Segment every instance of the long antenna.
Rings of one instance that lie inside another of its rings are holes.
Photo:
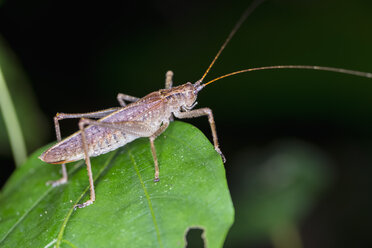
[[[208,73],[214,64],[216,60],[217,60],[221,53],[239,28],[246,19],[261,3],[265,1],[266,0],[255,0],[244,12],[237,23],[235,25],[231,32],[223,44],[211,63],[208,68],[205,72],[201,79],[197,82],[200,82],[201,83]]]
[[[222,76],[216,78],[200,86],[199,85],[200,89],[205,87],[207,85],[223,78],[225,78],[234,75],[246,72],[262,70],[277,69],[306,69],[315,70],[328,71],[340,73],[353,75],[368,78],[372,78],[372,73],[364,72],[357,71],[339,68],[321,66],[305,65],[277,65],[275,66],[269,66],[253,68],[246,69],[226,74]]]

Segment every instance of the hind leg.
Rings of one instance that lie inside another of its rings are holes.
[[[120,108],[111,108],[105,110],[87,113],[68,114],[62,113],[57,113],[54,119],[55,130],[58,143],[60,140],[61,142],[61,135],[59,121],[63,119],[80,118],[86,117],[95,118],[101,118],[113,112],[118,110]],[[68,179],[67,169],[66,168],[66,164],[62,164],[61,166],[62,170],[62,176],[60,179],[53,181],[48,181],[47,183],[48,185],[52,185],[54,187],[63,184],[67,183]]]
[[[154,131],[152,127],[143,122],[135,121],[111,122],[110,123],[106,122],[101,122],[94,120],[82,118],[79,122],[79,128],[81,132],[82,144],[85,156],[85,160],[87,168],[90,190],[90,199],[85,202],[81,204],[77,204],[74,208],[83,208],[90,205],[94,203],[95,199],[95,193],[93,176],[91,167],[91,163],[89,153],[89,145],[92,145],[87,142],[86,133],[86,126],[90,126],[89,125],[102,127],[115,130],[119,130],[128,133],[136,135],[139,137],[149,137],[153,135]]]

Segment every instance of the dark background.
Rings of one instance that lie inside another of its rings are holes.
[[[27,148],[29,152],[55,139],[52,118],[56,112],[85,112],[117,106],[116,94],[120,92],[139,97],[164,86],[164,75],[167,70],[173,70],[175,84],[194,82],[200,78],[239,17],[250,1],[157,1],[147,2],[125,1],[120,2],[102,1],[98,4],[84,2],[8,0],[0,3],[0,34],[17,58],[29,82],[29,86],[42,114],[39,125],[45,135]],[[309,196],[306,211],[291,220],[298,230],[303,247],[366,247],[372,244],[370,240],[372,176],[372,128],[372,80],[353,76],[327,72],[296,70],[277,70],[247,73],[222,80],[208,87],[199,94],[199,107],[209,106],[214,112],[221,148],[227,158],[226,169],[238,220],[244,210],[239,206],[246,193],[242,183],[249,168],[253,168],[283,149],[295,146],[303,148],[311,155],[324,157],[326,168],[327,174],[316,194]],[[207,78],[210,79],[229,72],[252,67],[285,64],[304,64],[330,66],[372,72],[372,2],[367,0],[346,1],[320,0],[289,1],[267,1],[250,16],[227,47]],[[233,227],[225,245],[231,247],[277,247],[272,232],[248,238],[239,234]],[[1,154],[2,185],[14,167],[10,152]],[[62,134],[66,135],[77,129],[77,121],[66,120],[62,124]],[[207,118],[190,121],[211,137]],[[18,102],[17,92],[12,92],[13,101]],[[24,133],[36,132],[24,126]]]

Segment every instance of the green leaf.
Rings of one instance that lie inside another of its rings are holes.
[[[0,200],[0,247],[7,247],[178,247],[184,247],[186,234],[189,228],[199,227],[204,230],[203,236],[208,247],[222,247],[226,234],[233,222],[234,212],[226,181],[224,168],[221,159],[205,136],[197,129],[189,124],[176,122],[170,125],[164,134],[157,138],[155,142],[160,166],[160,181],[155,184],[153,162],[148,139],[139,139],[115,151],[92,159],[92,167],[95,180],[96,200],[94,204],[82,209],[73,210],[74,205],[89,198],[89,190],[87,174],[82,161],[69,166],[69,182],[65,185],[53,188],[45,185],[48,180],[59,179],[59,167],[41,162],[38,158],[43,149],[34,153],[20,169],[16,170],[4,188]]]

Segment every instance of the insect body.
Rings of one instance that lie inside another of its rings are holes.
[[[220,79],[245,72],[270,69],[306,69],[330,71],[372,78],[372,74],[338,68],[306,65],[282,65],[251,68],[230,73],[214,79],[202,85],[204,79],[225,47],[244,21],[263,0],[256,0],[249,6],[235,26],[200,80],[194,83],[188,83],[172,88],[172,80],[173,74],[170,70],[166,75],[165,89],[153,92],[140,99],[129,95],[119,94],[117,98],[121,107],[108,109],[96,112],[77,114],[57,114],[54,119],[55,126],[58,143],[44,152],[39,158],[47,163],[62,164],[62,178],[50,183],[54,186],[67,182],[67,172],[64,164],[85,158],[88,173],[90,188],[90,198],[87,202],[75,206],[81,208],[90,205],[95,201],[95,196],[92,171],[91,170],[90,158],[116,149],[140,137],[149,137],[155,169],[155,181],[159,181],[159,170],[154,141],[168,126],[174,116],[180,119],[207,116],[211,127],[214,146],[215,150],[219,153],[224,161],[226,161],[219,148],[215,124],[212,112],[209,108],[194,109],[199,91],[207,85]],[[62,140],[58,121],[66,118],[81,118],[79,122],[79,131]],[[125,101],[133,102],[127,106]]]
[[[173,114],[178,117],[183,115],[180,110],[191,110],[196,100],[198,89],[191,82],[172,89],[165,89],[154,92],[131,104],[119,109],[96,121],[85,119],[81,121],[84,124],[92,124],[84,129],[86,142],[90,144],[88,148],[88,155],[92,157],[100,155],[116,149],[140,137],[149,137],[161,128],[162,132],[168,126],[170,117]],[[50,148],[39,157],[45,162],[55,164],[71,162],[85,158],[82,142],[82,133],[79,131]],[[58,117],[65,114],[57,114]],[[161,132],[156,133],[159,135]]]
[[[76,206],[79,207],[84,207],[94,202],[95,198],[94,188],[90,163],[89,158],[103,154],[116,149],[140,137],[149,137],[155,166],[155,181],[159,181],[159,170],[154,141],[168,126],[173,114],[178,118],[189,118],[207,115],[211,126],[215,150],[224,158],[219,148],[216,130],[212,111],[208,108],[204,108],[192,110],[195,105],[198,92],[204,87],[199,81],[194,84],[188,83],[172,88],[172,77],[173,73],[169,71],[166,76],[166,88],[152,93],[140,99],[122,94],[117,95],[122,108],[113,108],[97,112],[81,114],[57,114],[55,118],[57,137],[60,141],[60,134],[58,120],[66,118],[82,118],[79,123],[80,130],[72,135],[59,142],[47,150],[39,157],[42,161],[53,164],[63,164],[71,162],[82,159],[86,160],[91,191],[91,199],[85,203]],[[64,167],[62,179],[51,184],[55,185],[67,182],[67,174]],[[126,106],[124,101],[129,99],[138,100]],[[107,115],[97,120],[87,119],[82,117],[93,117],[98,118],[103,115]]]

